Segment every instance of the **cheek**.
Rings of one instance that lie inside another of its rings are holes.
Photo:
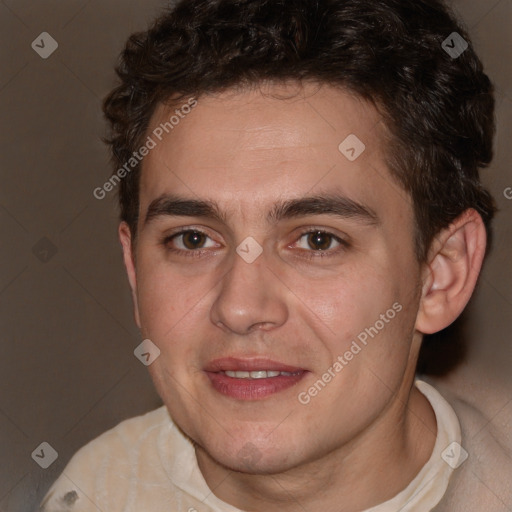
[[[184,275],[166,264],[158,264],[153,261],[145,265],[140,260],[140,276],[138,286],[138,303],[143,336],[149,339],[159,347],[161,355],[148,369],[161,393],[167,393],[169,389],[175,389],[178,381],[184,386],[197,371],[197,360],[206,339],[208,340],[210,320],[210,305],[215,282],[210,274]]]
[[[317,280],[305,277],[298,274],[293,277],[293,291],[304,305],[303,309],[320,321],[337,337],[343,339],[349,336],[357,334],[358,330],[374,323],[399,297],[399,289],[395,286],[391,286],[389,280],[367,268],[362,271],[354,266],[340,268],[339,272],[325,279]]]
[[[382,267],[366,265],[362,271],[354,266],[347,266],[330,279],[314,283],[303,277],[294,279],[297,296],[306,298],[296,313],[312,325],[316,325],[316,335],[322,342],[326,351],[324,365],[346,354],[350,360],[348,367],[342,371],[354,386],[362,377],[361,368],[371,369],[394,387],[407,364],[416,314],[415,305],[411,300],[414,294],[409,282],[396,272],[390,271],[383,271]],[[351,355],[350,351],[358,352],[356,356]],[[344,382],[344,377],[337,382]]]
[[[149,264],[145,265],[141,262],[138,272],[138,279],[137,296],[140,318],[143,331],[147,337],[161,338],[171,331],[175,325],[181,321],[200,299],[200,293],[193,280],[189,279],[184,280],[179,274],[172,272],[164,265]]]
[[[165,286],[165,282],[153,283],[149,280],[142,283],[138,290],[138,301],[141,324],[146,336],[150,337],[151,339],[160,337],[163,332],[170,330],[180,312],[177,308],[177,303],[173,288]]]

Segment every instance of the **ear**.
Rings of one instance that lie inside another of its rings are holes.
[[[132,247],[132,238],[130,228],[126,222],[121,222],[118,229],[119,237],[122,246],[124,262],[132,294],[132,298],[134,307],[134,313],[135,321],[140,330],[141,327],[140,320],[137,297],[137,282],[135,266]]]
[[[430,334],[440,331],[452,323],[462,312],[469,301],[476,285],[485,254],[486,242],[486,231],[481,216],[473,209],[469,209],[464,212],[447,228],[441,231],[432,243],[423,273],[423,286],[419,310],[416,321],[416,329],[425,334]]]

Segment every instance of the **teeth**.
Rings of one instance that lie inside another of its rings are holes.
[[[223,372],[229,377],[234,378],[245,378],[258,379],[276,377],[280,375],[285,376],[289,376],[296,375],[296,373],[285,372],[273,371],[267,371],[263,370],[261,371],[253,371],[249,372],[245,371],[227,371]]]
[[[256,379],[269,377],[268,376],[267,371],[251,371],[250,374],[250,378]]]

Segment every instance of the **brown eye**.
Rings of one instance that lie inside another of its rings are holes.
[[[212,248],[216,246],[215,242],[205,233],[197,230],[189,230],[191,229],[181,231],[169,237],[166,237],[163,242],[166,247],[174,246],[174,249],[179,251],[190,252],[200,249]]]
[[[328,250],[330,247],[334,237],[330,234],[325,232],[318,231],[312,232],[307,234],[307,241],[309,248],[317,251]]]
[[[349,243],[340,237],[328,231],[316,228],[313,228],[307,231],[303,231],[301,235],[292,247],[300,249],[299,256],[313,260],[317,258],[334,257],[339,256],[349,247]]]
[[[342,245],[343,241],[337,236],[325,231],[315,230],[303,233],[299,239],[299,247],[302,249],[311,250],[318,252],[322,251],[326,251],[331,248],[332,250],[331,244],[334,242],[338,244],[338,245]],[[300,243],[305,238],[305,245],[304,242]]]
[[[204,244],[207,237],[203,233],[195,231],[188,231],[181,235],[183,244],[186,248],[191,250],[201,248]]]

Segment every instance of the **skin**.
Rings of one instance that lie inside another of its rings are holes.
[[[268,85],[263,88],[200,97],[197,105],[143,161],[140,192],[140,213],[136,246],[126,223],[120,225],[119,233],[134,301],[136,321],[143,334],[159,347],[161,354],[149,368],[154,383],[175,422],[196,444],[197,464],[216,497],[247,511],[335,510],[348,512],[364,509],[390,499],[408,485],[431,455],[437,432],[435,416],[427,399],[413,386],[415,366],[423,333],[435,332],[450,324],[461,312],[473,292],[485,249],[485,228],[475,211],[468,210],[434,240],[427,263],[419,263],[414,255],[412,201],[392,177],[384,162],[388,134],[375,107],[341,89],[307,84],[302,88],[291,85]],[[225,356],[244,358],[264,357],[309,371],[296,386],[259,400],[237,400],[214,391],[203,370],[208,361]],[[280,201],[336,192],[367,207],[377,214],[378,222],[320,214],[269,221],[266,214]],[[298,394],[308,390],[347,349],[358,334],[374,324],[396,302],[404,308],[305,406],[298,401]],[[215,201],[225,219],[161,215],[144,222],[149,205],[164,193],[186,198]],[[337,148],[349,134],[356,134],[367,148],[355,161],[349,161]],[[253,263],[246,263],[235,250],[248,235],[254,238],[264,251]],[[186,228],[205,232],[200,249],[188,248],[183,237],[161,240]],[[328,248],[321,251],[304,233],[322,229],[348,242],[346,248],[331,237],[323,238]],[[148,134],[173,112],[161,104],[152,117]]]

